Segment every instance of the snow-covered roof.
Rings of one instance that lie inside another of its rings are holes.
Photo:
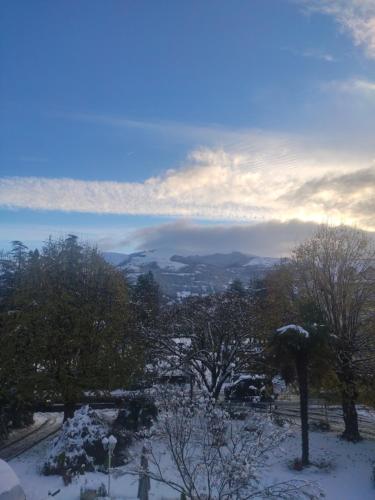
[[[247,380],[264,380],[268,377],[264,374],[257,374],[253,373],[255,374],[242,374],[238,376],[238,378],[228,385],[234,386],[238,384],[242,381]]]
[[[260,374],[254,373],[252,374],[241,374],[238,378],[238,380],[247,380],[251,379],[252,380],[261,379],[265,379],[266,377],[266,375],[264,374]]]
[[[19,479],[9,464],[4,461],[0,459],[0,499],[13,500],[24,499],[25,497],[21,488]]]
[[[177,337],[172,339],[175,343],[179,345],[183,345],[187,347],[190,347],[191,345],[191,338],[187,337]]]
[[[276,330],[278,334],[283,334],[290,330],[292,330],[308,339],[309,335],[309,331],[308,333],[305,329],[298,325],[292,324],[288,325],[286,325]]]

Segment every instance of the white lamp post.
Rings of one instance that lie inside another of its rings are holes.
[[[102,443],[104,450],[108,451],[108,496],[110,499],[110,483],[111,465],[111,461],[113,453],[114,450],[117,443],[117,439],[112,435],[108,436],[110,437],[105,437],[102,439]]]

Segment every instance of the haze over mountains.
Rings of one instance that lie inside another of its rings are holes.
[[[104,252],[103,254],[106,260],[113,265],[127,272],[130,278],[135,280],[140,274],[152,271],[163,292],[170,297],[182,297],[193,294],[203,294],[224,290],[234,279],[239,279],[246,285],[252,280],[262,277],[267,270],[279,262],[279,258],[259,257],[238,252],[224,253],[217,253],[205,255],[189,255],[171,250],[161,250],[155,249],[126,254],[111,252]]]

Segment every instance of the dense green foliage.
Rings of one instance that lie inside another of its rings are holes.
[[[137,374],[141,365],[140,352],[131,325],[131,313],[128,297],[128,287],[122,274],[106,263],[96,249],[86,245],[81,246],[74,235],[65,239],[48,241],[41,251],[30,252],[19,242],[14,243],[12,253],[2,260],[1,285],[1,325],[0,377],[1,397],[5,400],[14,399],[14,394],[24,402],[51,399],[64,401],[66,416],[70,416],[76,403],[82,399],[84,391],[95,390],[107,390],[128,385]]]

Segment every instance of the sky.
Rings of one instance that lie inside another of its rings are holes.
[[[349,224],[372,232],[375,228],[375,0],[129,0],[66,0],[59,2],[36,0],[1,0],[0,13],[0,248],[8,248],[10,240],[22,240],[31,247],[38,246],[51,235],[58,238],[72,232],[106,250],[127,252],[142,248],[160,247],[199,252],[239,250],[262,255],[288,254],[290,247],[307,237],[318,223]]]

